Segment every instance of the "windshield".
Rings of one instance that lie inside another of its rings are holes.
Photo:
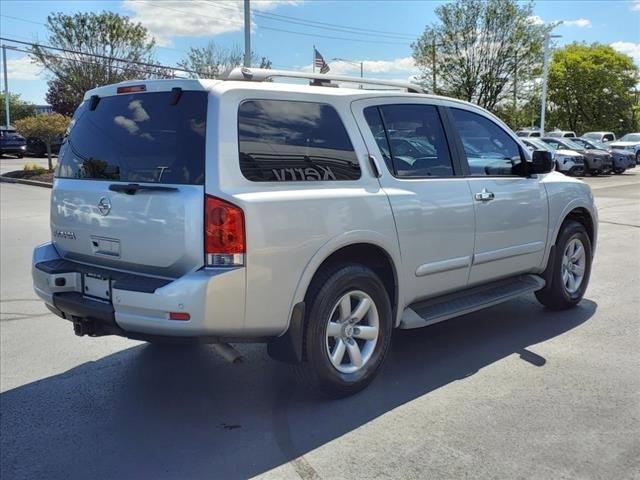
[[[565,146],[570,149],[577,150],[584,150],[584,146],[572,140],[568,140],[564,137],[563,140],[560,146],[560,148],[564,147]]]
[[[172,92],[159,92],[121,95],[101,98],[93,112],[89,107],[90,100],[85,101],[77,110],[71,123],[69,134],[61,150],[59,164],[56,176],[60,178],[108,180],[128,182],[147,182],[181,184],[204,184],[207,92],[184,91],[175,105],[171,105]]]
[[[549,145],[544,142],[540,140],[534,139],[528,139],[524,142],[530,145],[535,149],[539,150],[543,150],[553,152],[554,150]]]
[[[631,133],[623,136],[620,140],[621,141],[634,142],[640,142],[640,133]]]
[[[591,145],[595,148],[603,150],[609,150],[610,148],[611,147],[599,141],[595,140],[590,140]]]

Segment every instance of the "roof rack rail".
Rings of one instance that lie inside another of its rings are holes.
[[[426,93],[424,89],[418,85],[411,83],[349,76],[324,74],[282,70],[264,69],[257,68],[237,67],[225,73],[220,78],[224,80],[233,80],[263,82],[271,80],[278,77],[285,78],[294,78],[307,79],[320,85],[323,83],[331,85],[330,81],[371,85],[388,86],[405,89],[411,93]]]

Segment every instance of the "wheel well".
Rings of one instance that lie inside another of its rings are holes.
[[[568,220],[572,220],[576,221],[584,226],[587,232],[590,241],[593,246],[594,244],[594,229],[593,220],[590,214],[586,209],[582,208],[576,208],[569,213],[565,218],[564,222]]]
[[[357,263],[365,266],[371,269],[381,280],[389,296],[392,307],[392,311],[395,319],[397,304],[397,275],[392,260],[385,250],[375,245],[366,243],[359,243],[346,246],[337,250],[324,260],[317,270],[315,275],[322,270],[328,267],[343,263]]]

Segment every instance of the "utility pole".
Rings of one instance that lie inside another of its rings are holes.
[[[432,93],[436,95],[436,42],[435,35],[432,40]]]
[[[6,46],[2,44],[3,64],[4,83],[5,105],[5,115],[6,127],[10,127],[10,104],[8,84],[7,65],[7,59]]]
[[[540,136],[543,137],[545,136],[545,123],[546,101],[547,87],[549,47],[550,35],[547,31],[544,37],[544,55],[543,72],[542,87],[541,108],[540,131]]]
[[[545,118],[546,106],[547,84],[549,64],[549,46],[551,38],[560,38],[562,35],[551,35],[549,30],[544,34],[544,54],[543,73],[542,86],[541,109],[540,132],[541,137],[543,137],[545,132]],[[558,25],[562,23],[561,21]]]
[[[244,67],[251,67],[251,56],[250,33],[251,24],[250,15],[250,0],[244,0],[244,38],[245,42],[244,59]]]

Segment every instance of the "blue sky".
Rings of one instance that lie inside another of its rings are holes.
[[[425,25],[436,19],[434,11],[441,1],[366,0],[252,0],[253,18],[252,47],[257,54],[271,59],[275,68],[310,69],[314,44],[327,60],[337,57],[364,62],[365,76],[405,80],[418,72],[411,59],[410,41],[423,31]],[[109,10],[130,16],[147,27],[158,40],[156,55],[159,62],[166,65],[175,65],[191,46],[202,46],[212,40],[224,47],[243,46],[242,1],[139,0],[85,1],[2,0],[0,12],[0,29],[2,37],[46,43],[47,37],[45,23],[47,14],[53,11],[67,12]],[[559,45],[575,41],[604,42],[633,57],[640,66],[640,0],[600,1],[542,0],[534,4],[535,21],[565,21],[554,33],[560,34]],[[9,87],[12,92],[21,94],[23,99],[42,105],[46,89],[46,73],[31,63],[25,53],[8,52]],[[334,73],[358,74],[359,67],[343,62],[329,62]],[[314,28],[296,23],[296,18],[329,24]],[[374,34],[365,33],[360,29],[373,30]]]

